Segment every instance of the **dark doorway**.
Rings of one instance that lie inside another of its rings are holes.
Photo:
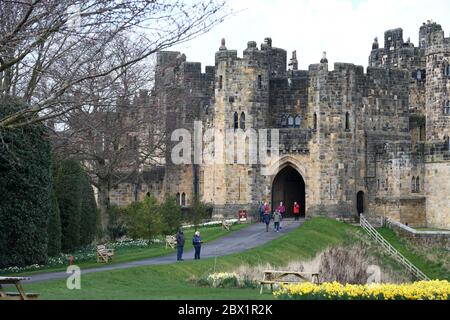
[[[359,191],[357,195],[357,207],[358,215],[360,215],[364,213],[364,193],[363,191]]]
[[[306,209],[305,184],[304,180],[297,170],[290,166],[288,166],[279,172],[275,178],[272,187],[272,209],[275,210],[282,201],[286,207],[286,217],[293,217],[293,212],[294,202],[300,203],[301,208],[300,213],[301,217],[305,217]]]

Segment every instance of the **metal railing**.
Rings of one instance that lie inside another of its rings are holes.
[[[384,250],[389,254],[408,271],[419,280],[424,280],[428,281],[431,279],[427,276],[419,269],[406,258],[385,239],[382,236],[368,221],[362,214],[360,217],[360,226],[368,233],[371,238],[381,245]]]

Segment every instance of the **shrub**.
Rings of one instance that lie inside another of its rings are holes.
[[[109,238],[113,240],[123,237],[127,234],[127,227],[126,225],[128,220],[129,210],[128,208],[122,208],[115,205],[111,205],[108,209],[108,218],[109,216],[108,228]],[[130,206],[136,205],[134,203]]]
[[[40,124],[34,124],[15,129],[0,129],[1,142],[0,147],[0,268],[13,265],[20,266],[45,263],[47,256],[47,226],[49,219],[49,214],[52,210],[50,200],[52,187],[51,174],[51,147],[49,142],[48,133],[44,126]],[[27,107],[18,100],[10,97],[0,99],[0,118],[10,115]]]
[[[168,235],[176,233],[182,223],[182,217],[181,208],[176,201],[176,197],[172,196],[166,196],[164,202],[160,205],[163,228],[163,234]]]
[[[135,239],[152,239],[159,235],[161,235],[164,228],[161,215],[161,210],[156,198],[151,196],[145,198],[143,202],[130,205],[127,209],[128,213],[128,219],[129,236]]]
[[[189,208],[188,215],[188,220],[196,227],[197,227],[201,224],[202,220],[206,219],[209,217],[209,213],[210,211],[208,205],[202,202],[197,198],[199,197],[195,197],[192,204]]]

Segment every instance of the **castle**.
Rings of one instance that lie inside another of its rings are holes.
[[[446,38],[440,25],[430,21],[420,27],[418,48],[408,39],[405,43],[402,29],[385,31],[384,48],[380,46],[377,38],[373,44],[366,73],[363,67],[345,63],[335,63],[334,70],[330,71],[325,52],[319,64],[310,65],[308,70],[298,70],[296,51],[288,62],[286,50],[273,47],[271,38],[266,38],[258,49],[257,42],[249,41],[241,59],[236,50],[228,50],[224,39],[215,57],[215,66],[207,66],[204,74],[200,63],[186,62],[186,56],[178,52],[158,52],[154,88],[151,94],[154,107],[164,111],[166,132],[181,128],[194,132],[194,121],[202,121],[203,129],[212,128],[222,131],[229,129],[278,129],[280,142],[279,160],[268,164],[269,174],[262,175],[262,165],[234,163],[174,165],[170,159],[170,149],[177,143],[167,140],[166,166],[148,171],[139,190],[140,196],[150,193],[160,197],[167,193],[175,195],[182,206],[188,206],[196,195],[203,201],[214,205],[214,216],[235,216],[239,210],[255,211],[260,201],[268,202],[274,207],[282,200],[287,206],[287,211],[291,212],[294,200],[301,204],[303,216],[312,217],[318,215],[353,218],[362,213],[380,216],[388,216],[404,224],[419,227],[450,228],[450,38]],[[130,201],[133,187],[125,184],[111,194],[111,201],[122,205]]]

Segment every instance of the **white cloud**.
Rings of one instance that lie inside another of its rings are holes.
[[[337,62],[348,62],[366,66],[374,37],[378,36],[383,46],[384,31],[399,27],[403,28],[405,41],[409,36],[417,46],[419,27],[427,20],[431,19],[441,24],[447,35],[450,31],[450,23],[448,16],[450,9],[450,1],[446,0],[283,0],[228,0],[228,4],[238,13],[208,33],[188,43],[172,48],[184,52],[189,61],[198,61],[205,65],[214,65],[214,53],[219,49],[221,37],[226,39],[228,49],[237,49],[241,56],[249,40],[253,40],[262,43],[265,37],[271,37],[274,46],[286,49],[289,53],[296,49],[301,69],[307,69],[310,64],[318,63],[323,51],[327,51],[330,64]]]

